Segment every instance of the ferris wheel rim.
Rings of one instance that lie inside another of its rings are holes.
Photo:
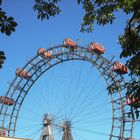
[[[41,57],[37,55],[30,60],[23,68],[24,69],[31,66],[28,65],[30,65],[37,59],[41,59],[35,65],[28,69],[28,73],[29,72],[33,69],[39,64],[45,61],[46,60],[48,60],[47,63],[53,59],[57,59],[58,56],[68,55],[70,54],[74,55],[75,52],[67,51],[66,53],[62,52],[59,53],[54,55],[53,58],[46,59],[38,58]],[[103,77],[104,77],[105,73],[105,71],[103,74],[101,70],[100,72],[101,65],[103,65],[102,62],[104,59],[109,63],[109,67],[111,67],[112,63],[113,62],[111,62],[100,55],[99,55],[95,53],[91,53],[86,50],[88,49],[80,46],[78,46],[78,50],[79,49],[77,52],[79,51],[79,53],[86,53],[86,52],[90,54],[90,57],[94,56],[97,58],[93,60],[95,61],[91,61],[91,63],[92,63],[96,64],[96,62],[99,58],[100,59],[102,60],[99,66],[97,64],[96,66],[96,67]],[[9,88],[6,94],[6,96],[7,96],[12,88],[14,88],[13,95],[12,95],[13,97],[14,93],[17,89],[19,84],[15,87],[13,87],[15,82],[18,78],[17,76],[16,76]],[[120,100],[120,108],[122,115],[124,112],[124,111],[122,99],[121,90],[117,93],[119,97],[118,100]],[[110,140],[114,137],[112,133],[113,133],[114,126],[115,116],[112,110],[112,125],[110,136]],[[27,94],[24,95],[23,102],[25,98],[32,86],[35,82],[35,81],[39,79],[39,77],[43,75],[48,69],[54,66],[52,64],[50,67],[43,72],[41,74],[32,84],[28,90]],[[55,47],[47,49],[46,51],[52,51],[56,49],[64,48],[63,44]],[[117,137],[123,137],[123,124],[122,120],[120,120],[121,122],[120,136]],[[112,94],[110,94],[112,103],[112,109],[113,111],[114,109],[114,100],[112,96]],[[19,108],[19,110],[16,117],[15,123],[15,127],[16,129],[16,124],[22,103]],[[56,65],[65,61],[62,58],[58,63],[53,64]],[[4,118],[3,125],[1,126],[5,126],[4,125],[5,118],[7,114],[5,112],[3,120]],[[39,67],[37,72],[36,70],[32,75],[32,77],[39,71]],[[23,91],[26,86],[29,83],[27,82],[22,90]],[[85,58],[85,61],[90,62],[90,61],[87,58]],[[16,106],[17,102],[18,102],[18,98],[17,98],[16,102],[14,106]],[[24,79],[21,78],[19,83],[23,81]],[[46,62],[42,64],[41,69],[45,64]],[[13,114],[15,114],[12,112],[11,118],[13,118]],[[82,60],[83,62],[84,59],[84,57],[79,60]],[[70,61],[67,57],[66,61]],[[77,59],[71,58],[71,60],[75,60]],[[113,76],[113,80],[114,80],[118,81],[116,80]],[[27,80],[27,81],[31,81],[32,79]],[[22,95],[22,92],[21,91],[19,95],[19,97],[21,93]],[[1,107],[3,110],[4,105]],[[106,79],[105,78],[104,79],[106,82],[107,83]],[[9,132],[10,130],[10,125],[9,127]],[[15,130],[12,132],[15,133]],[[10,119],[10,123],[11,125],[11,121]],[[132,121],[132,125],[133,127],[133,123]],[[106,75],[109,77],[111,76]],[[112,72],[111,72],[112,74],[114,73]],[[106,70],[108,67],[105,69]],[[8,111],[8,106],[7,109]],[[1,116],[1,112],[0,114]],[[130,135],[132,135],[131,133]],[[80,59],[80,56],[79,57]]]

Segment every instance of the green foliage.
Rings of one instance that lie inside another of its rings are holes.
[[[91,1],[83,1],[82,4],[83,4],[83,8],[85,12],[85,17],[84,15],[81,27],[81,31],[80,29],[81,32],[87,31],[85,32],[92,32],[93,30],[93,24],[96,17],[95,16],[94,5],[92,5]]]
[[[0,29],[1,33],[4,33],[9,36],[10,34],[11,36],[11,33],[15,31],[15,27],[17,26],[17,23],[15,22],[13,17],[7,17],[5,12],[1,10],[3,9],[0,8]],[[2,0],[0,2],[0,6],[2,4]]]
[[[3,51],[0,51],[0,70],[2,67],[2,63],[3,65],[5,58],[6,60],[5,53]]]
[[[132,81],[128,83],[128,92],[135,95],[140,96],[140,10],[139,5],[140,7],[140,1],[138,0],[137,0],[132,4],[131,11],[133,15],[129,20],[127,24],[123,35],[120,35],[119,40],[120,46],[121,44],[122,51],[120,55],[121,59],[122,58],[124,57],[128,59],[127,60],[126,64],[130,71],[131,80]]]
[[[126,95],[127,94],[128,95],[132,94],[137,96],[138,94],[139,92],[140,94],[140,87],[139,89],[140,85],[140,81],[139,83],[136,79],[134,79],[128,83],[126,83],[127,91]],[[139,94],[139,96],[140,96],[140,95]]]
[[[127,28],[126,27],[124,35],[120,36],[119,39],[122,49],[122,51],[120,55],[121,59],[122,57],[126,57],[127,58],[128,56],[128,60],[127,63],[126,63],[129,68],[131,72],[131,73],[129,74],[134,75],[140,76],[140,64],[139,66],[140,62],[140,40],[139,31],[135,29],[131,29]]]
[[[112,24],[115,21],[115,17],[114,12],[120,10],[120,9],[124,11],[127,14],[132,12],[133,10],[133,5],[136,0],[104,0],[84,0],[80,3],[82,3],[85,13],[81,27],[81,31],[84,32],[92,32],[94,28],[94,23],[96,23],[100,25]]]
[[[2,0],[0,0],[0,6],[2,4]]]
[[[42,20],[45,19],[49,19],[52,15],[53,17],[61,12],[60,8],[56,5],[57,3],[61,1],[62,0],[48,0],[48,2],[47,2],[43,0],[35,0],[35,5],[33,7],[34,11],[37,11],[38,13],[38,14],[37,18]]]

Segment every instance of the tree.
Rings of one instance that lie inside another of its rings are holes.
[[[4,33],[9,36],[10,35],[12,34],[10,33],[15,31],[15,26],[16,28],[17,24],[14,20],[14,18],[10,16],[11,17],[7,17],[6,13],[1,9],[3,8],[0,8],[0,27],[1,33]],[[0,6],[2,4],[2,0],[0,0]]]
[[[6,59],[5,54],[3,51],[0,51],[0,69],[1,69],[5,59]]]
[[[82,5],[85,14],[82,20],[80,32],[92,32],[94,29],[94,25],[97,24],[101,25],[112,24],[115,20],[115,16],[114,12],[121,10],[126,14],[130,14],[131,16],[126,25],[124,32],[124,34],[119,36],[119,42],[121,46],[122,50],[120,57],[121,58],[125,57],[127,60],[126,64],[130,70],[130,74],[131,80],[127,83],[126,83],[128,90],[129,93],[136,94],[140,94],[140,0],[76,0],[78,5]],[[48,19],[57,15],[62,11],[58,5],[58,3],[62,1],[60,0],[34,0],[35,4],[34,4],[33,8],[37,13],[37,18],[42,20],[47,19]],[[17,24],[12,17],[7,17],[5,12],[3,12],[1,8],[0,11],[0,24],[1,32],[7,34],[5,35],[10,35],[12,31],[15,31],[15,26],[16,28]],[[0,0],[0,5],[2,4],[2,0]]]

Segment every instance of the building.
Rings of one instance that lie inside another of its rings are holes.
[[[32,139],[21,138],[17,138],[5,137],[1,137],[0,135],[0,140],[30,140]]]

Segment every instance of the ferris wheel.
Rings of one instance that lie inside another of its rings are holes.
[[[38,139],[42,140],[46,139],[51,140],[59,139],[66,140],[72,140],[81,139],[86,140],[92,138],[98,139],[121,140],[129,140],[133,138],[133,131],[135,122],[139,122],[139,111],[140,103],[135,99],[133,99],[128,96],[126,98],[127,87],[125,83],[124,74],[128,73],[128,68],[120,62],[113,62],[113,58],[109,60],[103,57],[105,50],[102,45],[95,42],[92,43],[86,47],[82,47],[72,40],[67,38],[64,41],[62,45],[49,48],[50,49],[41,48],[37,50],[37,55],[27,62],[25,66],[16,70],[15,74],[16,76],[10,84],[9,88],[6,94],[0,97],[0,135],[3,136],[15,137],[20,133],[25,133],[30,131],[24,127],[19,127],[19,123],[23,124],[30,125],[31,120],[27,121],[21,121],[23,114],[28,114],[33,121],[38,116],[40,120],[36,121],[40,123],[40,129],[36,132],[39,135],[33,139]],[[41,91],[46,86],[45,94],[43,93],[37,94],[36,92],[32,97],[28,94],[33,88],[35,92]],[[49,80],[44,82],[38,87],[34,88],[39,80],[40,79],[48,79]],[[35,129],[35,125],[28,128],[33,130]],[[37,114],[41,112],[42,118]],[[93,134],[88,137],[89,133]],[[53,136],[58,133],[57,137]],[[78,67],[76,71],[74,67]],[[81,82],[83,86],[79,86]],[[98,91],[94,90],[98,87]],[[19,128],[21,131],[17,132]],[[41,100],[39,96],[43,98]],[[41,111],[45,109],[45,112]],[[102,137],[98,137],[99,134]],[[66,65],[67,67],[63,69]],[[70,79],[68,83],[68,79]]]

